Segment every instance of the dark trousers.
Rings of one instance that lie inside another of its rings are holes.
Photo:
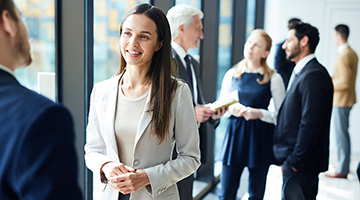
[[[129,200],[130,196],[130,194],[127,194],[125,195],[119,192],[119,195],[118,200]]]
[[[301,188],[303,193],[306,200],[316,200],[316,198],[318,191],[318,183],[319,179],[318,177],[318,173],[314,173],[294,172],[290,165],[288,167],[287,162],[285,162],[283,168],[283,185],[290,178],[294,176],[295,176]]]
[[[180,200],[193,200],[192,192],[193,190],[194,175],[192,173],[191,175],[184,179],[178,182],[177,183],[178,190],[179,194]],[[172,155],[173,160],[177,158],[176,144],[173,151],[173,157]]]
[[[193,200],[192,192],[193,188],[194,176],[192,173],[190,176],[178,182],[177,185],[180,198],[180,200]]]
[[[240,181],[241,175],[245,166],[241,167],[235,167],[231,166],[223,165],[221,175],[220,174],[221,189],[219,197],[220,200],[236,200],[237,191],[240,185]],[[248,168],[249,172],[248,190],[249,196],[249,200],[262,200],[264,195],[266,183],[266,178],[268,171],[269,166],[262,166],[260,167],[252,168]]]
[[[360,163],[359,161],[357,168],[357,175],[360,182]]]

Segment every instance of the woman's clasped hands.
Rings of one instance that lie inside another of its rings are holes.
[[[249,107],[247,107],[239,103],[234,103],[236,104],[231,105],[228,110],[233,116],[238,117],[243,117],[247,120],[252,120],[264,117],[260,109],[253,108]]]
[[[107,183],[111,186],[116,190],[124,194],[127,194],[132,193],[150,184],[149,178],[148,177],[145,171],[141,169],[138,170],[131,167],[125,165],[121,163],[117,163],[109,162],[110,163],[106,163],[102,168],[102,172],[103,171],[108,181]]]

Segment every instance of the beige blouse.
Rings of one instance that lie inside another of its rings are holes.
[[[127,98],[122,91],[121,87],[119,87],[116,110],[115,115],[115,132],[117,143],[118,153],[120,162],[128,166],[132,166],[133,160],[133,156],[134,144],[137,130],[141,115],[144,109],[148,94],[149,94],[149,90],[142,96],[140,98],[134,99]]]

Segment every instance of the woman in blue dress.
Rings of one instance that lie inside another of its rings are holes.
[[[271,48],[272,40],[264,30],[256,29],[251,33],[244,46],[244,59],[237,64],[225,74],[222,85],[220,98],[235,90],[238,90],[239,102],[230,106],[228,113],[232,115],[229,117],[228,124],[224,140],[220,154],[223,165],[220,178],[221,184],[221,191],[218,199],[235,200],[241,175],[244,167],[248,167],[249,173],[248,191],[249,195],[249,200],[254,200],[263,199],[265,189],[267,173],[270,165],[276,163],[273,153],[272,146],[274,126],[276,119],[277,112],[285,96],[285,90],[282,78],[276,71],[272,69],[266,64],[266,60]],[[274,99],[275,111],[271,112],[267,110],[272,97]]]

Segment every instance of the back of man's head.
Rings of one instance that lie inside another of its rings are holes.
[[[343,24],[340,24],[335,27],[335,31],[346,41],[347,41],[349,34],[349,27],[347,25]]]
[[[192,6],[184,4],[180,4],[182,5],[176,5],[169,9],[167,13],[167,17],[170,25],[172,37],[174,40],[177,36],[178,38],[179,33],[178,26],[183,25],[187,28],[189,28],[191,23],[193,22],[193,16],[197,16],[201,19],[202,19],[204,15],[202,11]]]
[[[18,18],[16,14],[15,4],[14,4],[13,0],[0,0],[0,15],[2,15],[2,14],[5,10],[9,12],[10,16],[16,21],[18,21]],[[0,16],[0,21],[1,23],[2,19]]]
[[[313,26],[308,23],[299,22],[293,29],[295,30],[295,35],[298,39],[299,41],[305,36],[307,36],[309,40],[308,41],[309,49],[310,53],[314,53],[317,46],[319,42],[319,33],[317,28]]]
[[[288,22],[288,28],[289,30],[293,29],[296,25],[298,23],[302,21],[298,18],[291,18]]]

